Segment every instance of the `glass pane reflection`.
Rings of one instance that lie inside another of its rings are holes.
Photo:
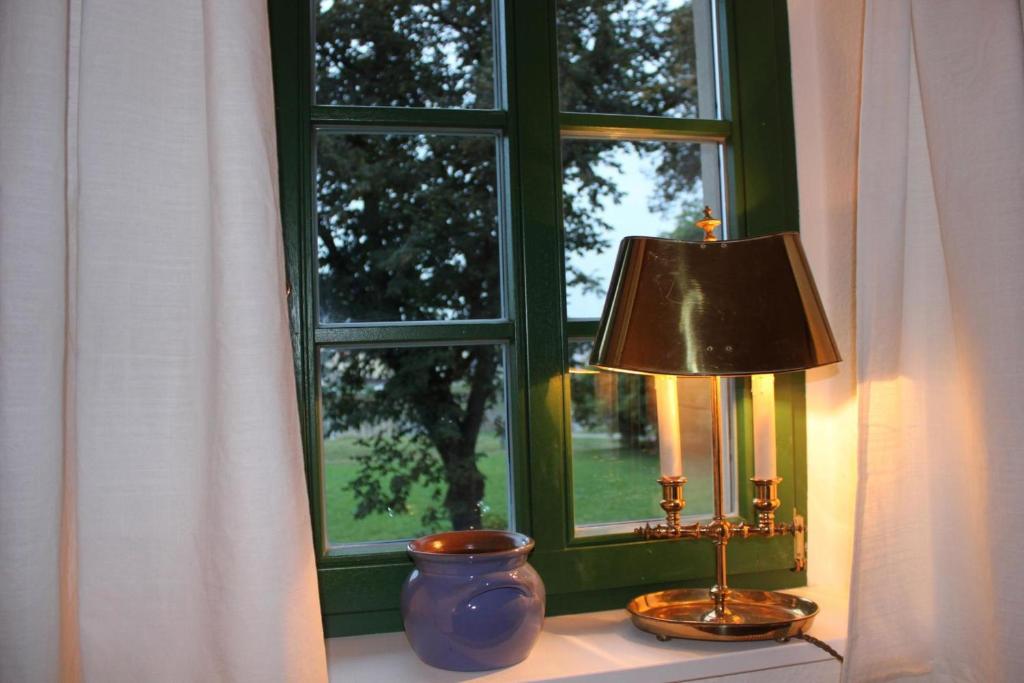
[[[710,0],[603,0],[599,2],[585,2],[581,0],[559,0],[557,4],[557,26],[560,106],[562,111],[656,116],[717,118],[715,67]]]
[[[317,209],[319,318],[326,323],[498,318],[501,314],[500,255],[498,229],[497,138],[493,135],[391,134],[359,134],[322,130],[317,137]]]
[[[576,341],[569,344],[574,512],[576,526],[581,526],[663,518],[660,502],[657,416],[653,377],[598,371],[586,364],[593,344],[589,341]],[[706,378],[680,378],[678,382],[685,476],[688,480],[685,491],[687,503],[684,515],[710,515],[713,510],[712,482],[710,387]]]
[[[507,423],[503,346],[496,345],[384,349],[321,349],[320,360],[324,501],[328,541],[334,545],[406,539],[444,530],[474,528],[509,528],[509,462],[505,428]]]
[[[719,145],[712,143],[613,141],[569,138],[562,143],[563,186],[563,218],[566,267],[567,314],[569,318],[600,318],[608,280],[612,272],[619,243],[623,237],[631,235],[654,236],[699,241],[704,234],[693,225],[705,205],[710,205],[718,216],[721,212],[719,169]]]
[[[406,107],[495,108],[495,70],[492,7],[490,0],[436,0],[428,2],[411,2],[407,0],[319,0],[316,24],[316,101],[321,104]]]

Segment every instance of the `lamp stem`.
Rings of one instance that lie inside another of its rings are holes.
[[[727,611],[725,603],[730,591],[727,585],[727,546],[731,529],[724,516],[724,469],[721,426],[721,397],[720,378],[716,376],[711,378],[712,389],[711,400],[714,516],[712,526],[714,530],[713,539],[716,549],[716,583],[710,591],[715,603],[715,614],[720,618],[725,617]]]
[[[724,500],[724,481],[721,424],[721,398],[720,381],[718,377],[711,377],[711,410],[712,432],[713,480],[714,520],[723,520]]]

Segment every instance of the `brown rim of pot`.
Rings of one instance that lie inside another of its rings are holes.
[[[481,529],[480,530],[449,531],[430,535],[410,541],[407,547],[410,554],[436,559],[466,557],[494,558],[528,554],[534,546],[534,539],[514,531]]]

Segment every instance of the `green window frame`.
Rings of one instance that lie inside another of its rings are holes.
[[[733,238],[798,229],[798,218],[786,0],[715,0],[722,85],[721,119],[711,120],[558,112],[555,0],[498,0],[496,13],[502,28],[507,97],[493,110],[408,109],[318,105],[313,102],[312,2],[269,0],[277,122],[282,215],[289,282],[293,351],[324,626],[327,637],[400,630],[399,588],[413,566],[403,552],[344,555],[330,553],[324,528],[317,359],[320,345],[497,342],[508,345],[509,440],[515,527],[537,540],[531,561],[548,586],[547,614],[552,615],[621,607],[638,593],[670,587],[707,585],[714,572],[712,544],[697,542],[643,541],[629,534],[575,537],[572,513],[571,450],[568,437],[569,381],[566,353],[568,339],[594,335],[596,322],[565,320],[560,151],[561,135],[666,139],[723,143],[728,222]],[[506,320],[390,325],[318,326],[315,300],[313,144],[316,129],[339,126],[404,131],[498,131],[505,143],[510,224],[506,244]],[[781,477],[779,521],[791,521],[795,509],[806,513],[804,374],[779,375],[776,387],[778,472]],[[805,574],[793,571],[792,538],[751,539],[729,545],[730,585],[784,588],[806,584]],[[748,382],[736,381],[736,459],[739,514],[752,518],[751,495],[744,483],[754,470]]]

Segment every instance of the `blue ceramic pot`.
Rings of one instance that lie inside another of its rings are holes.
[[[471,530],[441,533],[412,541],[407,548],[416,566],[402,588],[401,609],[406,634],[414,651],[427,664],[448,670],[475,671],[506,667],[520,662],[529,654],[540,632],[544,614],[545,589],[539,574],[525,561],[535,542],[528,537],[514,532],[493,530]]]

